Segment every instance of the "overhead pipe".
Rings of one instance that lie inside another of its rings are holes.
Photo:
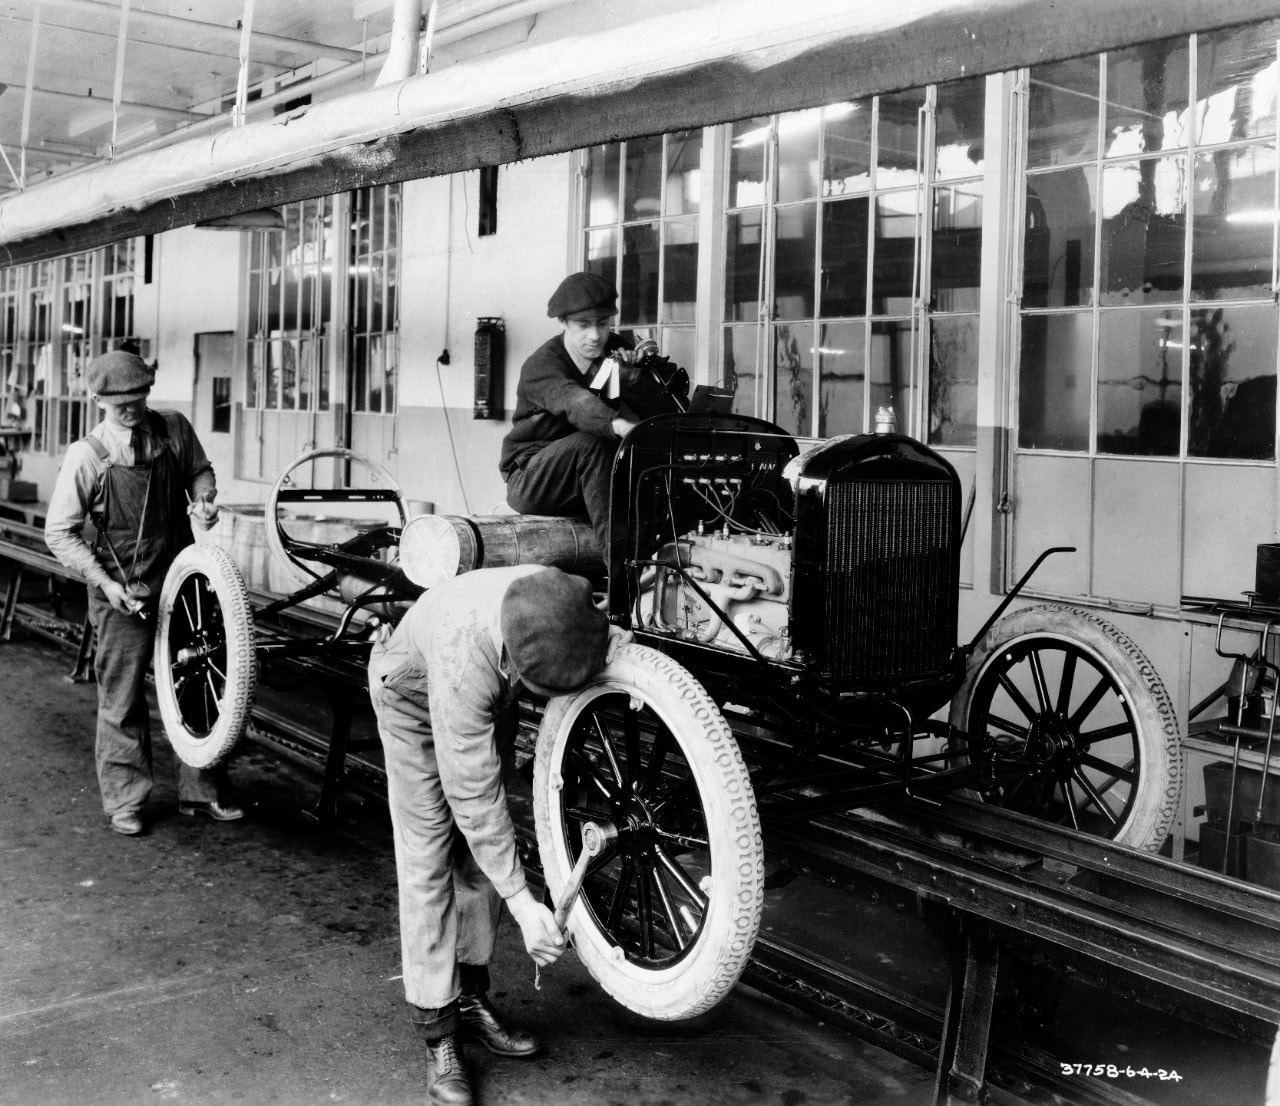
[[[1070,13],[1047,20],[1042,0],[922,0],[912,5],[886,5],[880,0],[713,0],[682,12],[676,36],[671,17],[657,16],[576,36],[567,50],[563,38],[460,64],[230,130],[66,174],[0,201],[0,265],[40,259],[197,222],[201,219],[368,186],[439,175],[561,152],[602,142],[807,107],[951,79],[960,71],[974,76],[1280,15],[1280,0],[1217,0],[1211,9],[1166,4],[1116,5],[1113,0],[1076,0]]]
[[[386,59],[374,85],[379,86],[406,79],[414,74],[415,53],[422,17],[422,0],[395,0],[393,11],[389,48]]]

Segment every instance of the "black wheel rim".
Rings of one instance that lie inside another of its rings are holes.
[[[226,628],[221,603],[208,577],[200,573],[192,573],[180,585],[173,602],[168,629],[167,641],[174,698],[185,727],[194,737],[208,737],[218,721],[227,682]]]
[[[1073,643],[1049,639],[1038,639],[1013,645],[994,656],[974,687],[968,722],[970,733],[985,735],[995,746],[984,754],[974,749],[974,759],[989,754],[999,766],[1015,770],[997,781],[995,793],[987,798],[1008,809],[1107,838],[1116,837],[1126,824],[1139,791],[1140,737],[1130,704],[1112,673],[1089,651]]]
[[[700,937],[709,905],[711,861],[707,824],[697,786],[679,743],[648,707],[633,708],[629,694],[609,694],[597,698],[573,724],[561,762],[560,817],[571,865],[582,850],[581,826],[587,822],[608,823],[618,830],[618,840],[590,863],[581,896],[596,927],[633,963],[652,970],[667,967],[689,955]]]

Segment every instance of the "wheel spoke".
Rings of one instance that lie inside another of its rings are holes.
[[[690,878],[681,865],[660,846],[655,846],[654,852],[660,865],[668,871],[677,882],[688,897],[705,913],[707,906],[707,900],[698,887]]]
[[[663,910],[667,917],[670,931],[678,949],[682,951],[688,946],[688,940],[683,931],[682,920],[671,899],[670,894],[666,886],[660,869],[654,868],[652,872],[653,883]]]
[[[1099,676],[1099,681],[1070,718],[1069,723],[1071,727],[1077,730],[1081,729],[1083,722],[1101,701],[1103,697],[1112,686],[1110,680],[1104,673]]]
[[[1108,776],[1110,780],[1105,787],[1110,788],[1117,780],[1132,784],[1137,781],[1137,773],[1133,770],[1134,766],[1133,761],[1123,767],[1095,756],[1086,756],[1081,757],[1081,767],[1090,767]]]
[[[1076,651],[1070,650],[1065,654],[1055,710],[1061,715],[1065,717],[1069,708],[1077,661]]]
[[[1098,810],[1111,827],[1115,828],[1119,823],[1119,819],[1107,805],[1104,798],[1093,786],[1082,772],[1076,770],[1072,775],[1090,801]]]
[[[710,850],[709,840],[705,837],[699,837],[684,833],[674,832],[661,827],[654,827],[653,832],[663,840],[692,849]]]
[[[629,708],[629,704],[623,711],[623,726],[626,760],[626,780],[634,783],[640,780],[640,740],[638,718],[638,712]]]
[[[1025,741],[1029,738],[1030,730],[1028,726],[1014,722],[996,715],[987,715],[987,729],[998,729]]]
[[[652,874],[650,865],[642,863],[637,865],[637,878],[636,883],[641,952],[642,956],[653,960],[656,950],[654,935],[654,917],[650,881]]]
[[[1027,659],[1030,669],[1037,699],[1039,706],[1039,714],[1049,710],[1050,701],[1041,650],[1034,650],[1027,655]]]
[[[641,793],[648,795],[655,792],[661,780],[663,767],[669,750],[675,745],[669,730],[664,725],[656,733],[651,746],[649,761],[641,788]]]
[[[1096,730],[1080,733],[1078,739],[1079,744],[1087,747],[1099,742],[1122,736],[1134,736],[1136,731],[1132,719],[1127,720]]]
[[[999,673],[998,682],[1027,720],[1033,720],[1038,713],[1013,682],[1007,670]]]
[[[1073,828],[1078,831],[1081,829],[1077,813],[1074,797],[1072,793],[1070,779],[1061,781],[1061,785],[1063,800]]]
[[[616,782],[617,790],[625,790],[625,779],[618,761],[616,749],[613,742],[611,733],[599,711],[593,712],[592,721],[598,738],[603,748]]]
[[[581,748],[574,746],[569,751],[570,758],[574,761],[579,777],[583,778],[598,790],[604,799],[611,802],[615,799],[618,793],[617,787],[609,784],[599,773],[596,766]]]
[[[627,855],[623,860],[621,870],[606,917],[605,927],[611,934],[616,932],[621,921],[630,885],[635,875],[636,867],[634,859]]]

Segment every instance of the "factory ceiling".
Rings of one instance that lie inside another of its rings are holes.
[[[209,0],[0,0],[0,266],[358,186],[459,171],[632,136],[790,109],[1085,53],[1217,26],[1280,16],[1280,0],[1139,0],[1120,6],[1112,0],[904,0],[894,6],[871,0],[568,0]]]

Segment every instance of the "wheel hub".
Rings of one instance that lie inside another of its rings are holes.
[[[1055,711],[1046,711],[1037,716],[1032,723],[1027,746],[1030,755],[1040,770],[1065,778],[1080,764],[1080,756],[1077,732],[1064,715]]]

